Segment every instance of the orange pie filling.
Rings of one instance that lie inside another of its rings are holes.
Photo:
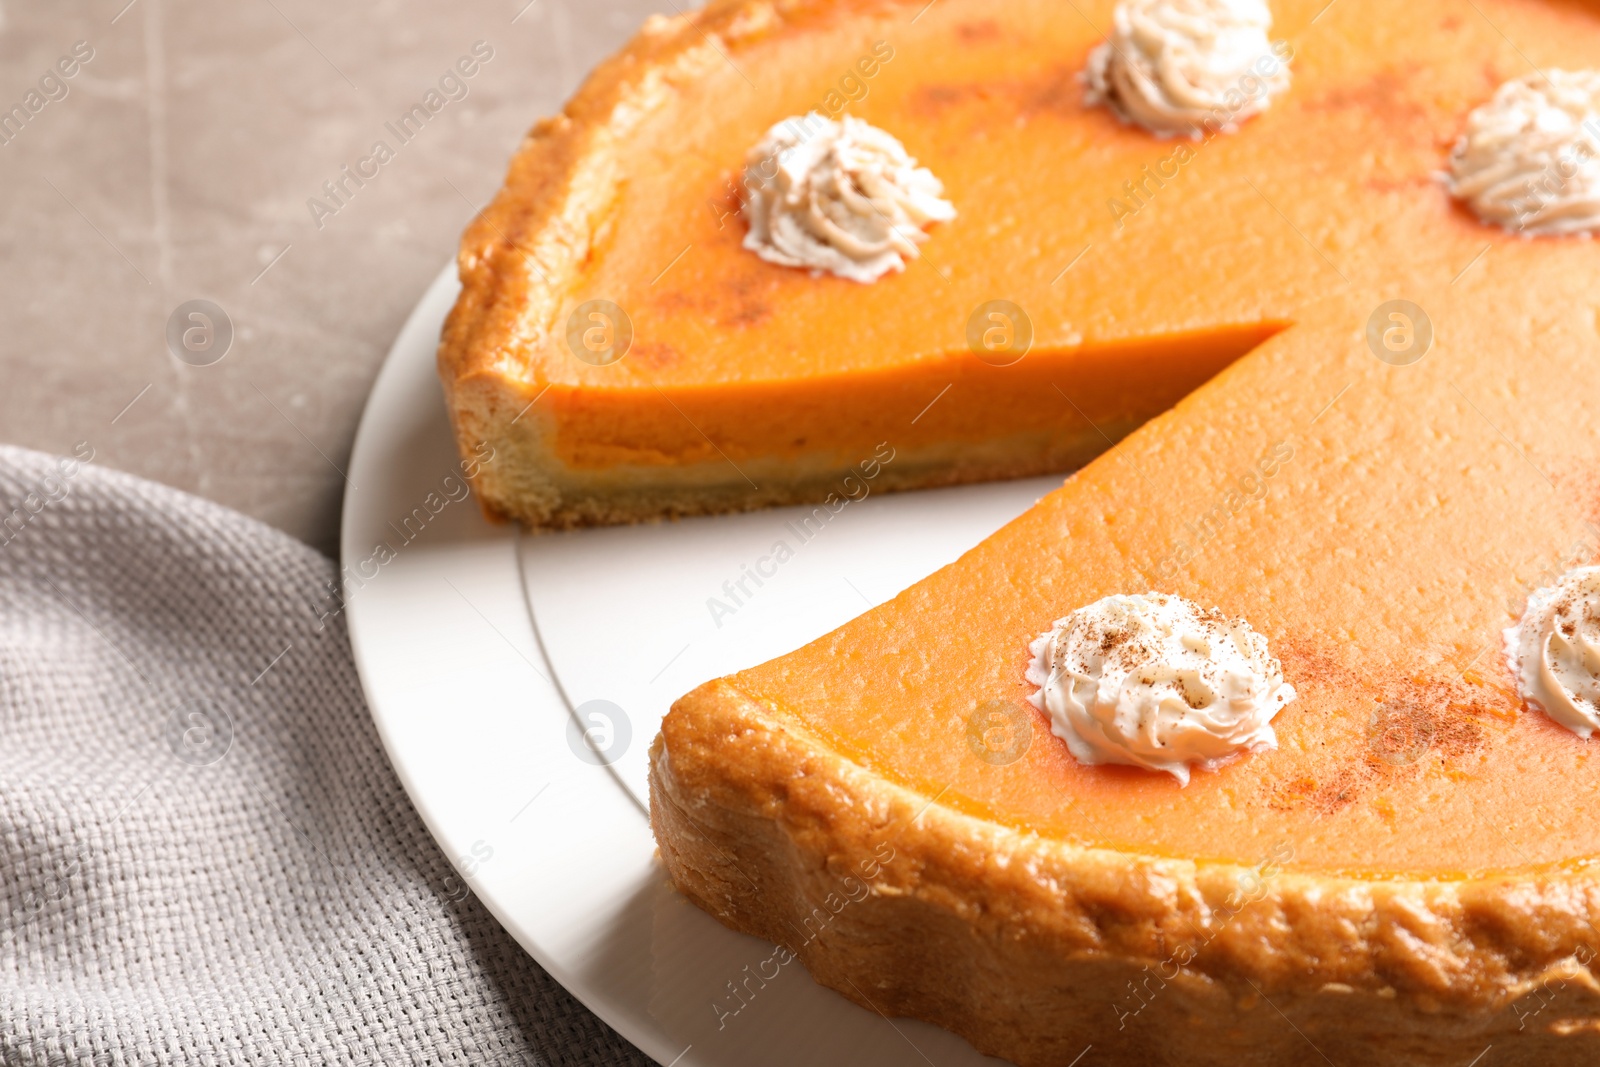
[[[1577,798],[1600,789],[1592,747],[1524,704],[1503,664],[1500,631],[1521,615],[1528,593],[1571,565],[1600,557],[1600,482],[1592,474],[1600,433],[1583,412],[1600,400],[1592,386],[1572,387],[1599,346],[1593,309],[1556,299],[1537,323],[1543,345],[1526,347],[1520,297],[1504,285],[1525,245],[1511,245],[1503,274],[1426,297],[1442,337],[1424,361],[1402,369],[1373,358],[1347,305],[1320,309],[1138,432],[960,561],[807,648],[732,677],[732,685],[777,715],[799,722],[849,759],[946,806],[1044,837],[1162,857],[1255,864],[1289,849],[1288,869],[1367,877],[1457,878],[1497,871],[1590,863],[1600,852],[1600,830]],[[1267,639],[1297,697],[1273,721],[1278,747],[1193,776],[1187,788],[1165,773],[1078,763],[1029,699],[1029,643],[1071,609],[1128,590],[1159,589],[1246,619]],[[1285,379],[1309,386],[1285,396]]]
[[[1600,789],[1588,746],[1543,715],[1528,713],[1501,661],[1500,636],[1541,580],[1596,557],[1596,335],[1600,258],[1592,241],[1520,238],[1481,224],[1438,179],[1467,114],[1529,63],[1600,68],[1595,14],[1576,4],[1481,0],[1481,15],[1448,2],[1274,2],[1272,36],[1290,42],[1293,84],[1233,134],[1163,141],[1086,101],[1079,79],[1113,5],[1008,0],[993,18],[972,4],[872,8],[743,18],[716,49],[693,49],[641,87],[640,117],[617,136],[636,180],[615,179],[585,208],[582,252],[540,323],[484,312],[496,376],[516,367],[517,395],[496,400],[503,421],[518,413],[548,478],[631,491],[681,478],[743,490],[776,478],[834,477],[888,443],[911,484],[1066,468],[1144,426],[964,559],[811,646],[733,677],[736,688],[861,764],[940,803],[1029,833],[1148,855],[1254,864],[1291,846],[1291,869],[1378,877],[1435,878],[1586,863],[1600,852],[1600,828],[1572,798]],[[1180,785],[1167,774],[1077,763],[1028,700],[1029,643],[1065,614],[1113,593],[1168,592],[1246,620],[1268,640],[1298,698],[1273,720],[1278,745]],[[930,228],[915,260],[870,285],[782,266],[745,251],[735,183],[750,144],[785,115],[848,112],[890,132],[939,179],[958,216]],[[623,359],[597,367],[564,344],[568,316],[595,299],[625,310],[635,339]],[[1372,316],[1393,299],[1411,300],[1432,320],[1432,349],[1408,366],[1368,345]],[[1032,340],[1021,360],[988,359],[968,345],[969,323],[996,300],[1025,312]],[[474,249],[523,235],[515,196],[486,213]],[[1009,763],[980,758],[987,730],[1025,723],[1029,740]],[[501,278],[505,308],[525,306],[535,276]],[[453,387],[464,393],[492,371],[473,367]]]
[[[1591,17],[1557,5],[1498,4],[1485,26],[1458,19],[1443,5],[1332,8],[1322,34],[1307,26],[1323,5],[1274,4],[1296,56],[1294,89],[1236,136],[1174,145],[1087,110],[1067,76],[1094,41],[1076,15],[1040,12],[1033,41],[932,8],[917,32],[962,40],[939,84],[896,84],[892,64],[859,109],[895,133],[943,180],[962,217],[931,232],[924,265],[863,290],[726,256],[699,260],[697,290],[752,272],[778,291],[784,318],[756,323],[770,353],[803,324],[831,338],[821,352],[850,348],[833,330],[895,323],[901,353],[929,332],[915,312],[1018,291],[1036,319],[1091,339],[1194,325],[1139,373],[1139,340],[1083,345],[1116,358],[1078,373],[1042,350],[1000,369],[966,358],[972,404],[935,405],[900,434],[962,438],[975,411],[1013,413],[1045,428],[1063,398],[1086,423],[1152,415],[1260,340],[1263,347],[1142,430],[959,562],[809,647],[733,677],[731,684],[773,712],[801,723],[850,759],[943,804],[1029,833],[1156,856],[1253,864],[1290,849],[1292,869],[1369,877],[1457,878],[1488,872],[1587,863],[1600,852],[1600,833],[1571,798],[1600,785],[1587,747],[1542,715],[1529,714],[1502,665],[1500,634],[1554,561],[1583,562],[1600,553],[1599,502],[1576,455],[1600,455],[1579,381],[1596,345],[1596,253],[1585,242],[1512,242],[1454,207],[1434,175],[1467,110],[1490,95],[1512,67],[1398,63],[1384,44],[1431,39],[1447,50],[1502,56],[1507,25],[1542,40],[1594,29]],[[1264,633],[1299,697],[1275,721],[1278,745],[1181,785],[1167,774],[1077,762],[1028,698],[1028,644],[1060,616],[1108,595],[1152,589],[1219,606]],[[1398,293],[1425,305],[1435,336],[1430,354],[1409,367],[1368,345],[1369,316]],[[958,373],[959,361],[929,373],[894,406],[866,405],[905,420]],[[1023,258],[1029,245],[1084,259],[1063,278]],[[1003,81],[977,70],[988,40],[1013,48]],[[1227,334],[1198,324],[1250,318],[1293,325]],[[1003,213],[1007,202],[1035,205],[1026,221]],[[1123,383],[1134,405],[1096,398]],[[1339,143],[1375,145],[1368,153],[1329,153]]]
[[[1269,325],[1219,328],[1202,335],[1059,350],[1030,351],[1020,357],[994,356],[996,366],[965,350],[933,354],[919,362],[865,373],[694,387],[614,390],[554,386],[538,401],[537,410],[554,425],[552,454],[570,469],[597,472],[616,466],[671,467],[700,463],[721,466],[720,477],[739,479],[730,464],[767,460],[790,468],[805,461],[832,468],[845,467],[887,440],[902,459],[958,463],[964,454],[996,444],[1014,447],[1017,465],[1027,465],[1027,453],[1060,450],[1064,457],[1086,460],[1183,397],[1279,328]]]

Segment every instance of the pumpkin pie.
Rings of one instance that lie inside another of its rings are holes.
[[[444,330],[438,364],[462,455],[493,455],[473,482],[485,511],[538,528],[624,522],[824,500],[886,443],[894,457],[873,480],[876,491],[1035,475],[1078,467],[1280,329],[1298,307],[1338,279],[1250,186],[1233,181],[1224,199],[1198,174],[1221,165],[1255,177],[1262,192],[1285,206],[1326,153],[1286,169],[1273,146],[1237,138],[1204,147],[1156,140],[1085,104],[1077,75],[1095,32],[1075,14],[1043,0],[984,8],[938,2],[914,23],[902,5],[718,3],[689,19],[652,18],[629,47],[600,66],[560,115],[535,125],[512,162],[504,188],[464,235],[458,264],[463,290]],[[958,218],[934,227],[907,269],[870,285],[772,263],[745,249],[738,185],[747,152],[774,123],[805,113],[857,117],[891,133],[940,180]],[[1365,103],[1352,99],[1327,105],[1348,136],[1371,136]],[[997,352],[979,345],[999,301],[1010,336]],[[1201,221],[1189,231],[1152,223],[1165,211]],[[1233,284],[1202,292],[1187,281],[1194,270]],[[1301,196],[1323,196],[1341,177],[1329,172]],[[1427,251],[1447,265],[1460,247]]]
[[[657,19],[524,144],[501,195],[469,231],[439,363],[463,445],[495,447],[476,486],[488,510],[538,526],[620,521],[812,499],[888,443],[881,484],[901,487],[1034,473],[1095,458],[1039,504],[952,565],[806,648],[695,690],[674,705],[652,750],[651,817],[664,862],[678,888],[728,926],[785,945],[819,981],[871,1011],[926,1019],[1022,1066],[1085,1064],[1463,1064],[1599,1062],[1600,830],[1583,803],[1600,789],[1590,745],[1524,703],[1501,663],[1501,632],[1551,577],[1600,556],[1599,250],[1579,237],[1524,238],[1479,221],[1439,179],[1469,113],[1531,67],[1600,68],[1600,12],[1565,0],[1274,2],[1272,35],[1289,43],[1291,82],[1235,128],[1160,138],[1087,94],[1081,79],[1114,23],[1111,2],[729,0],[677,19]],[[1295,696],[1273,721],[1277,745],[1190,778],[1076,761],[1029,698],[1030,644],[1064,614],[1115,593],[1173,594],[1244,619],[1269,643]],[[956,217],[930,228],[906,269],[868,284],[771,262],[746,250],[734,183],[748,147],[784,117],[817,112],[857,116],[891,133],[940,180]],[[1032,343],[1014,360],[968,344],[970,322],[998,301],[1026,317]]]

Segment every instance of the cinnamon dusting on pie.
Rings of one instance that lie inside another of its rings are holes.
[[[1362,724],[1340,743],[1348,749],[1323,777],[1303,775],[1268,788],[1267,805],[1277,811],[1305,810],[1322,815],[1333,815],[1373,792],[1432,771],[1450,774],[1465,771],[1517,723],[1516,699],[1505,687],[1484,680],[1386,677],[1384,672],[1357,670],[1327,652],[1287,641],[1280,655],[1299,686],[1303,702],[1309,707],[1338,702],[1338,694],[1369,693],[1372,699],[1355,708],[1337,705],[1338,713]]]

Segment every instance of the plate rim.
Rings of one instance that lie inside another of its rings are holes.
[[[746,1044],[779,1038],[792,1018],[829,1035],[818,1045],[789,1045],[787,1063],[811,1063],[831,1042],[852,1041],[849,1063],[919,1063],[927,1057],[906,1031],[921,1033],[948,1066],[995,1063],[959,1036],[924,1021],[882,1018],[802,974],[803,984],[769,1003],[788,1007],[747,1031],[736,1046],[709,1044],[699,1025],[655,1003],[706,978],[700,958],[721,964],[772,944],[732,930],[668,889],[646,810],[620,777],[621,767],[575,759],[571,728],[579,722],[544,646],[523,573],[525,537],[514,526],[486,524],[469,497],[451,497],[469,525],[457,525],[457,539],[399,551],[409,560],[352,584],[352,563],[370,561],[368,536],[391,538],[388,507],[413,503],[425,472],[394,461],[421,446],[429,464],[439,443],[404,433],[420,425],[424,390],[435,420],[446,414],[431,356],[459,286],[453,260],[428,284],[397,334],[365,400],[352,448],[341,514],[339,569],[344,621],[364,698],[387,759],[427,830],[453,868],[497,922],[556,982],[624,1039],[663,1067],[724,1067],[748,1058]],[[467,743],[439,744],[440,737],[482,736],[456,729],[461,719],[440,714],[440,692],[511,738],[487,754]],[[496,823],[493,857],[474,869],[465,854],[483,844],[487,803],[520,803],[535,771],[549,779],[506,823]],[[652,909],[650,943],[635,941],[641,904]],[[694,943],[694,960],[675,958],[661,936]],[[424,640],[419,650],[445,664],[395,659]],[[690,984],[655,976],[661,965],[679,969]],[[537,800],[538,813],[515,830],[509,826]],[[667,898],[684,908],[664,919]],[[493,706],[476,709],[473,694],[487,697]],[[476,605],[450,578],[482,598]],[[385,596],[403,611],[385,613]],[[452,439],[447,461],[460,461]]]

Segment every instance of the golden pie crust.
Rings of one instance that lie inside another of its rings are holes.
[[[652,750],[651,817],[661,854],[679,889],[729,927],[789,947],[817,980],[871,1011],[926,1019],[959,1033],[981,1051],[1029,1067],[1070,1064],[1090,1044],[1102,1063],[1268,1066],[1304,1062],[1463,1066],[1492,1044],[1496,1063],[1561,1065],[1594,1063],[1600,1044],[1600,986],[1593,975],[1600,882],[1591,870],[1550,870],[1454,880],[1361,879],[1308,875],[1264,865],[1204,863],[1077,846],[960,813],[847,761],[803,725],[763,706],[725,681],[710,683],[676,704]]]

